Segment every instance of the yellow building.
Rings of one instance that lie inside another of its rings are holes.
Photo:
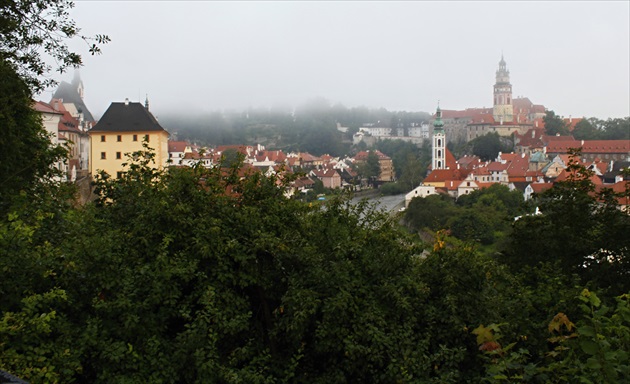
[[[148,109],[148,101],[144,107],[141,103],[130,102],[127,98],[124,102],[115,102],[111,104],[97,124],[89,131],[90,139],[90,171],[93,175],[100,170],[107,172],[111,177],[118,178],[124,171],[122,164],[128,161],[127,154],[142,150],[143,141],[148,141],[148,145],[155,153],[155,167],[160,168],[167,166],[168,157],[168,140],[169,134],[157,121]]]

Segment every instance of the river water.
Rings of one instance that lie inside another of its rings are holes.
[[[394,211],[398,211],[402,207],[404,207],[405,194],[398,194],[400,195],[382,196],[376,196],[367,198],[368,201],[372,203],[376,203],[379,209],[383,209],[388,212]],[[352,203],[356,203],[365,198],[356,197],[352,199]]]

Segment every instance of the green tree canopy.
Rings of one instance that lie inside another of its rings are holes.
[[[99,44],[107,43],[110,39],[105,35],[98,35],[91,37],[80,35],[80,30],[69,16],[69,10],[75,5],[69,0],[8,0],[2,2],[0,14],[0,60],[14,69],[31,90],[39,91],[55,82],[51,79],[43,79],[53,68],[45,60],[49,57],[56,61],[57,69],[60,73],[70,67],[81,65],[81,56],[69,49],[67,43],[70,38],[79,37],[89,44],[89,49],[92,54],[100,53]]]
[[[582,277],[584,282],[593,281],[598,286],[608,288],[617,293],[626,292],[630,286],[624,278],[630,269],[630,238],[626,235],[630,230],[630,216],[620,210],[617,198],[629,195],[629,191],[618,194],[607,188],[596,188],[592,181],[593,173],[579,163],[579,151],[573,151],[568,167],[569,176],[566,180],[556,182],[553,187],[538,196],[536,201],[543,215],[526,216],[515,222],[510,244],[505,253],[505,262],[517,269],[527,266],[535,266],[542,262],[556,262],[569,274],[575,273]]]
[[[548,110],[543,118],[545,126],[545,131],[547,135],[560,135],[564,136],[569,134],[567,125],[562,118],[556,115],[554,111]]]
[[[498,134],[496,133],[488,133],[488,134],[478,137],[473,140],[467,145],[472,146],[472,153],[477,156],[483,161],[489,161],[496,159],[498,153],[504,151],[505,149]]]
[[[52,165],[66,154],[64,149],[60,147],[52,147],[51,140],[42,125],[41,115],[34,110],[31,97],[31,92],[27,85],[6,61],[0,59],[0,125],[3,129],[0,141],[0,215],[5,216],[11,203],[21,195],[32,195],[42,182],[50,182],[56,173]]]

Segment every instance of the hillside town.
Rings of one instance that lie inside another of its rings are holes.
[[[630,85],[630,2],[539,2],[307,2],[96,2],[11,0],[0,5],[0,272],[0,384],[71,383],[550,383],[627,383],[630,376]],[[568,29],[559,17],[580,23]]]
[[[407,127],[386,126],[367,122],[353,134],[352,145],[362,144],[367,148],[351,156],[335,157],[326,154],[319,156],[306,152],[285,152],[260,145],[237,145],[201,146],[185,141],[174,140],[168,130],[160,124],[151,112],[148,97],[143,104],[127,99],[123,102],[113,102],[97,122],[84,103],[84,86],[77,71],[71,83],[62,82],[49,102],[37,101],[33,107],[42,115],[45,128],[51,135],[56,144],[66,144],[69,150],[67,161],[57,164],[68,182],[84,182],[101,170],[115,178],[121,177],[129,154],[142,149],[144,144],[155,150],[155,167],[217,166],[229,152],[240,155],[245,171],[260,172],[268,175],[299,172],[302,176],[295,180],[285,194],[289,197],[308,193],[319,182],[323,188],[358,190],[397,181],[392,158],[378,150],[369,150],[378,140],[402,140],[418,145],[431,142],[432,160],[421,183],[404,197],[406,207],[414,197],[424,197],[434,194],[447,194],[455,198],[499,183],[522,193],[524,201],[551,187],[554,182],[568,178],[569,150],[579,149],[579,162],[594,173],[593,182],[598,188],[608,188],[620,192],[626,190],[629,180],[621,174],[630,164],[630,140],[577,140],[570,134],[582,118],[563,118],[569,135],[549,135],[545,129],[545,106],[532,103],[526,96],[513,98],[509,71],[502,56],[496,74],[492,108],[467,108],[463,110],[442,110],[439,106],[430,121],[411,122]],[[510,153],[499,153],[495,159],[483,161],[477,156],[465,155],[457,160],[446,146],[450,141],[467,142],[490,133],[513,139],[514,151]],[[370,161],[370,155],[379,168],[370,175],[358,171]],[[349,129],[338,123],[336,128],[343,133]],[[621,209],[627,209],[628,202],[620,201]]]

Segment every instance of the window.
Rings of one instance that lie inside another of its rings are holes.
[[[133,137],[133,141],[135,141],[133,142],[138,141],[138,139],[137,134],[134,134]]]
[[[106,159],[106,152],[101,152],[101,159]]]
[[[100,141],[103,142],[107,141],[106,140],[106,136],[105,135],[101,135],[100,137]]]
[[[117,178],[122,178],[123,176],[123,172],[119,171],[117,173]]]
[[[120,142],[122,141],[122,136],[121,135],[117,135],[117,141]]]
[[[116,152],[116,159],[121,159],[121,152]]]
[[[149,142],[149,135],[147,134],[148,135],[144,135],[144,140],[147,142]]]

